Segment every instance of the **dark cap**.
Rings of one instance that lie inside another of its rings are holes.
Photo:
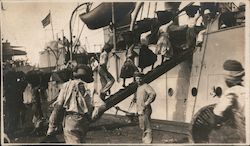
[[[87,83],[90,83],[94,81],[93,77],[93,73],[91,68],[88,66],[84,64],[81,64],[77,66],[75,71],[73,72],[73,76],[76,78],[80,78],[82,80]],[[78,69],[82,69],[85,71],[83,72],[78,72]]]
[[[235,60],[226,60],[223,65],[224,70],[231,71],[243,71],[244,69],[241,64],[241,63]]]

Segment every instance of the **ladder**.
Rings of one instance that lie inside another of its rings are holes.
[[[149,83],[153,81],[159,77],[179,64],[185,60],[192,57],[193,51],[194,50],[189,49],[182,52],[181,52],[170,60],[164,62],[160,65],[159,65],[155,68],[147,73],[142,80],[146,83]],[[125,88],[120,90],[112,95],[104,101],[106,104],[106,108],[99,112],[100,115],[104,113],[106,111],[111,108],[115,105],[119,103],[131,95],[136,92],[138,86],[136,82],[132,82]]]

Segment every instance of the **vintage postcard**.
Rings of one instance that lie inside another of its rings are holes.
[[[149,1],[123,1],[113,0],[109,1],[57,0],[1,0],[1,44],[1,145],[64,145],[68,144],[93,145],[121,145],[158,144],[169,145],[178,144],[185,145],[224,144],[236,144],[246,145],[250,144],[249,121],[249,57],[250,53],[249,42],[250,38],[249,23],[250,6],[248,0],[236,1],[173,1],[169,0]]]

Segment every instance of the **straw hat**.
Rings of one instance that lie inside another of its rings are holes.
[[[211,11],[209,9],[205,9],[204,11],[204,15],[209,14],[211,14]]]

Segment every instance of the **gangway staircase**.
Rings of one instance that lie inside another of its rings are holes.
[[[155,68],[147,73],[142,80],[146,83],[149,83],[153,81],[159,77],[179,64],[187,59],[192,57],[193,51],[192,49],[188,49],[179,53],[170,60],[168,60],[159,65]],[[121,89],[119,91],[112,95],[104,101],[106,104],[106,108],[99,112],[99,114],[103,114],[106,111],[111,108],[115,105],[119,103],[131,95],[136,92],[138,86],[136,82],[134,82],[130,84],[126,87],[127,88]]]

